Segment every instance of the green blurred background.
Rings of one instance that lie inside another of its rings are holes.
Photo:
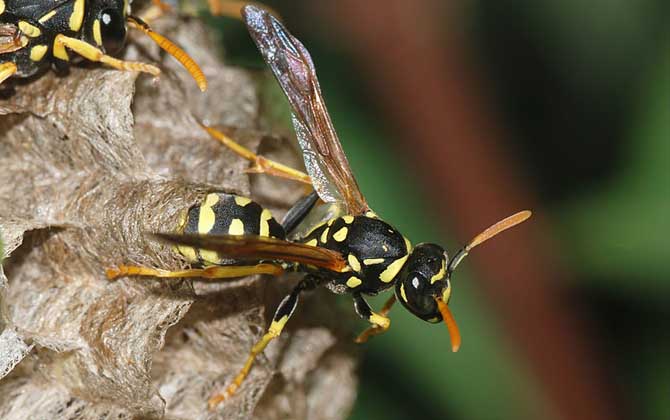
[[[534,207],[533,227],[521,227],[478,249],[455,276],[452,308],[464,336],[461,351],[452,355],[446,329],[422,323],[399,307],[393,310],[391,332],[368,342],[360,370],[360,390],[351,419],[443,419],[613,418],[670,419],[670,267],[667,236],[670,232],[670,1],[664,0],[529,1],[371,2],[407,15],[405,24],[422,32],[426,25],[410,10],[426,8],[438,23],[430,45],[457,45],[461,54],[447,59],[466,62],[471,73],[455,89],[475,93],[490,123],[486,132],[505,155],[489,157],[510,168],[521,205]],[[388,26],[351,2],[286,1],[266,2],[281,13],[287,25],[312,53],[329,110],[358,180],[372,207],[416,243],[431,240],[453,251],[478,232],[457,230],[464,210],[445,213],[435,197],[457,206],[463,197],[443,195],[430,178],[443,172],[427,170],[411,151],[415,140],[397,128],[404,114],[391,112],[379,95],[384,86],[361,57],[373,60],[391,51],[386,47],[363,52],[346,28],[352,16],[377,37],[398,41],[380,44],[403,48],[404,35],[391,20]],[[528,259],[550,256],[544,269],[548,278],[528,279],[528,290],[541,287],[557,320],[569,315],[576,332],[565,346],[545,349],[562,353],[554,362],[570,361],[574,350],[580,363],[562,368],[536,350],[557,331],[541,328],[543,320],[511,328],[506,308],[526,306],[533,295],[504,297],[491,292],[513,280],[501,275],[499,286],[482,287],[488,274],[505,267],[486,267],[486,254],[500,248],[509,253],[530,253]],[[261,60],[240,22],[216,17],[210,21],[222,29],[226,53],[239,63],[261,67]],[[504,246],[507,240],[523,234],[536,240],[519,249]],[[442,171],[460,173],[462,163],[445,154]],[[564,399],[572,384],[585,384],[584,394]],[[426,49],[432,56],[453,54],[454,48]],[[446,137],[435,153],[443,153],[456,140]],[[430,112],[430,107],[417,110],[407,103],[408,114]],[[496,220],[476,220],[481,229]],[[383,305],[384,297],[372,299],[376,307]]]

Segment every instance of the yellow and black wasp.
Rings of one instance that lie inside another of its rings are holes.
[[[138,29],[152,38],[160,47],[173,56],[188,70],[202,91],[206,90],[207,82],[202,70],[187,53],[163,36],[155,32],[141,18],[131,15],[129,0],[0,0],[0,84],[11,77],[27,78],[52,66],[65,68],[71,60],[70,52],[91,61],[100,62],[119,70],[145,72],[158,77],[160,70],[155,66],[150,64],[120,60],[109,55],[117,52],[125,45],[127,26]]]
[[[188,260],[203,267],[175,272],[135,266],[123,266],[107,271],[110,278],[126,275],[142,275],[162,277],[187,277],[226,278],[260,273],[278,275],[287,270],[303,272],[305,276],[280,304],[266,333],[252,349],[244,366],[224,392],[214,395],[209,401],[210,408],[214,408],[237,390],[250,370],[256,357],[282,330],[297,306],[300,292],[323,285],[335,293],[352,295],[356,313],[372,325],[355,339],[362,343],[373,335],[385,332],[391,324],[387,314],[396,300],[417,317],[432,323],[445,322],[450,334],[453,352],[460,348],[460,333],[448,306],[452,294],[451,277],[457,266],[474,247],[530,217],[530,211],[522,211],[495,224],[478,235],[451,258],[440,245],[424,243],[415,246],[395,228],[376,215],[369,207],[354,178],[324,103],[312,60],[306,48],[272,14],[253,6],[243,8],[243,17],[252,37],[283,90],[292,108],[294,126],[314,192],[301,200],[288,212],[280,225],[269,212],[248,198],[224,193],[211,193],[199,204],[187,210],[176,234],[159,233],[157,238],[176,244],[178,251]],[[245,158],[255,162],[254,170],[304,181],[307,175],[255,155],[209,127],[209,132]],[[378,313],[365,301],[364,295],[375,295],[393,287],[395,292]]]

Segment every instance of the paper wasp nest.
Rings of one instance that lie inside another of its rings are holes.
[[[245,162],[208,137],[198,126],[196,117],[228,127],[231,134],[253,150],[262,146],[265,153],[299,166],[297,153],[288,143],[262,133],[267,131],[254,75],[244,70],[225,66],[215,56],[203,28],[194,23],[174,25],[162,28],[200,62],[210,81],[210,90],[204,96],[170,56],[162,60],[164,73],[157,84],[150,77],[100,68],[73,68],[67,78],[48,73],[39,79],[17,85],[0,100],[0,225],[4,246],[4,273],[0,272],[2,307],[0,346],[0,419],[215,418],[287,418],[332,419],[345,418],[355,398],[354,352],[349,329],[337,326],[338,313],[329,294],[321,291],[306,295],[286,333],[260,357],[243,387],[217,414],[206,411],[207,397],[227,384],[242,365],[253,343],[261,336],[275,307],[296,279],[254,278],[218,283],[124,279],[112,283],[105,279],[104,268],[125,262],[174,269],[184,265],[170,248],[145,238],[142,232],[170,230],[177,225],[180,213],[215,189],[250,195],[273,210],[277,218],[301,193],[299,185],[260,177],[250,184]],[[127,53],[145,61],[156,61],[161,56],[153,45],[143,44]]]

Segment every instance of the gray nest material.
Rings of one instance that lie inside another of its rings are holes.
[[[0,361],[0,419],[213,418],[284,418],[337,419],[346,417],[355,396],[354,354],[350,333],[337,328],[340,317],[329,294],[321,292],[306,297],[286,333],[261,356],[239,392],[215,413],[207,412],[207,397],[229,383],[242,365],[253,343],[262,335],[274,308],[296,279],[251,278],[219,283],[194,283],[186,280],[124,279],[112,283],[105,279],[104,268],[124,263],[175,269],[185,265],[169,247],[152,241],[142,233],[176,228],[180,214],[212,191],[232,191],[252,196],[274,211],[277,218],[301,194],[301,186],[260,176],[257,183],[250,183],[245,162],[208,137],[198,126],[196,118],[223,125],[247,146],[257,150],[263,142],[264,154],[281,153],[282,161],[298,166],[299,159],[293,147],[276,138],[261,135],[268,123],[262,114],[256,80],[248,71],[224,66],[211,52],[215,50],[198,24],[170,23],[172,28],[161,27],[201,63],[210,81],[210,92],[204,96],[170,56],[163,60],[164,73],[157,84],[148,77],[101,68],[73,68],[66,78],[49,73],[37,80],[19,85],[0,104],[0,227],[4,240],[4,272],[0,271],[1,314]],[[127,52],[131,57],[156,62],[161,55],[153,45],[146,44]]]

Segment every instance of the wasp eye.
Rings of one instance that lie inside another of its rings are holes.
[[[118,9],[103,9],[99,16],[101,35],[103,46],[106,53],[112,54],[119,51],[123,46],[125,42],[126,32],[126,27],[125,22],[121,13]]]

